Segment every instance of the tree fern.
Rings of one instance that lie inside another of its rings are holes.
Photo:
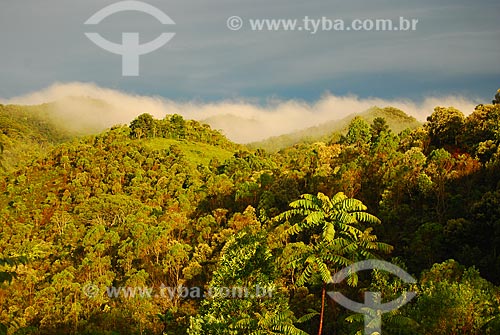
[[[377,224],[381,221],[374,216],[365,212],[367,208],[360,200],[349,198],[344,193],[340,192],[330,198],[321,192],[316,195],[308,194],[301,195],[300,199],[294,201],[289,204],[291,209],[284,212],[275,217],[274,221],[283,221],[287,224],[292,223],[291,227],[284,230],[284,238],[301,233],[309,233],[309,241],[310,247],[307,254],[290,262],[290,266],[296,268],[303,268],[295,284],[301,286],[307,283],[312,283],[314,278],[319,278],[323,284],[319,334],[321,334],[324,311],[324,300],[326,289],[326,285],[331,279],[331,273],[349,265],[358,260],[368,258],[373,258],[375,251],[388,252],[392,249],[389,245],[377,242],[376,236],[371,234],[373,229],[363,227],[364,224]],[[350,286],[357,286],[358,278],[356,274],[352,272],[347,281]],[[318,239],[313,238],[318,227],[322,230],[321,234]]]

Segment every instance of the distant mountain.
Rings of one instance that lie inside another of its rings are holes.
[[[10,170],[24,166],[27,161],[35,158],[41,154],[45,153],[56,145],[72,138],[72,134],[54,121],[49,104],[34,106],[0,105],[0,167],[4,170]]]
[[[135,116],[123,114],[105,101],[84,96],[68,96],[59,100],[38,105],[0,105],[0,171],[10,171],[23,166],[31,160],[44,155],[56,145],[82,136],[101,133],[117,123],[129,123]]]
[[[287,134],[271,137],[265,140],[251,143],[247,145],[252,148],[261,148],[271,152],[275,152],[284,148],[289,147],[302,142],[309,143],[320,141],[329,141],[333,136],[343,134],[347,132],[348,126],[351,121],[354,117],[359,116],[369,123],[378,117],[383,117],[393,132],[398,133],[407,128],[414,129],[422,124],[413,117],[396,108],[390,107],[378,108],[380,107],[373,107],[360,114],[352,114],[342,119],[329,121],[320,125],[308,128]]]
[[[104,101],[85,97],[69,97],[54,102],[31,106],[17,105],[0,105],[0,173],[14,171],[27,165],[32,161],[45,156],[53,149],[60,144],[84,137],[101,133],[111,127],[111,121],[116,111]],[[184,152],[194,162],[207,164],[213,158],[223,161],[232,156],[231,151],[243,149],[244,147],[230,141],[223,135],[209,126],[193,120],[184,120],[181,116],[171,116],[161,120],[151,120],[155,125],[154,130],[148,129],[152,138],[144,139],[144,146],[157,150],[174,145]],[[130,118],[125,122],[130,123],[134,118]]]

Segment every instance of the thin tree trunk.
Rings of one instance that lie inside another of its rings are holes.
[[[327,283],[323,282],[322,289],[321,308],[320,317],[320,321],[318,335],[322,335],[323,326],[324,314],[324,306],[326,291],[326,284]]]

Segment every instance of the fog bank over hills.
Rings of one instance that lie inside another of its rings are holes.
[[[435,106],[453,106],[468,115],[481,100],[460,96],[429,96],[418,102],[402,99],[360,98],[354,95],[340,96],[328,93],[316,102],[308,102],[297,100],[283,100],[271,99],[264,104],[259,104],[246,99],[237,99],[213,102],[185,101],[176,101],[156,96],[142,96],[102,87],[89,83],[76,83],[56,83],[45,89],[17,97],[0,99],[1,104],[12,104],[33,105],[51,103],[50,109],[69,129],[85,133],[103,130],[117,124],[127,124],[139,114],[148,113],[157,118],[162,118],[167,114],[181,114],[184,118],[202,121],[221,131],[231,140],[238,143],[249,143],[319,125],[329,121],[342,119],[349,115],[362,113],[375,106],[382,107],[391,106],[399,109],[421,121],[431,114]]]

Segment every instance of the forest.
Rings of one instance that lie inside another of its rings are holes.
[[[337,290],[356,302],[363,302],[364,292],[380,291],[384,302],[392,300],[411,290],[417,296],[401,308],[382,314],[382,333],[418,335],[500,334],[500,102],[479,104],[473,111],[461,111],[449,106],[437,106],[422,125],[396,108],[379,108],[377,117],[358,116],[350,119],[345,128],[315,140],[302,141],[274,151],[267,146],[235,144],[206,124],[174,114],[158,120],[145,112],[126,125],[117,125],[99,134],[77,135],[50,119],[47,106],[0,105],[0,334],[291,334],[363,334],[364,316],[344,308],[324,293]],[[350,265],[366,259],[381,259],[401,267],[417,280],[409,284],[383,270],[352,273],[342,283],[332,283],[331,276]],[[410,120],[406,129],[392,124],[392,119]]]

